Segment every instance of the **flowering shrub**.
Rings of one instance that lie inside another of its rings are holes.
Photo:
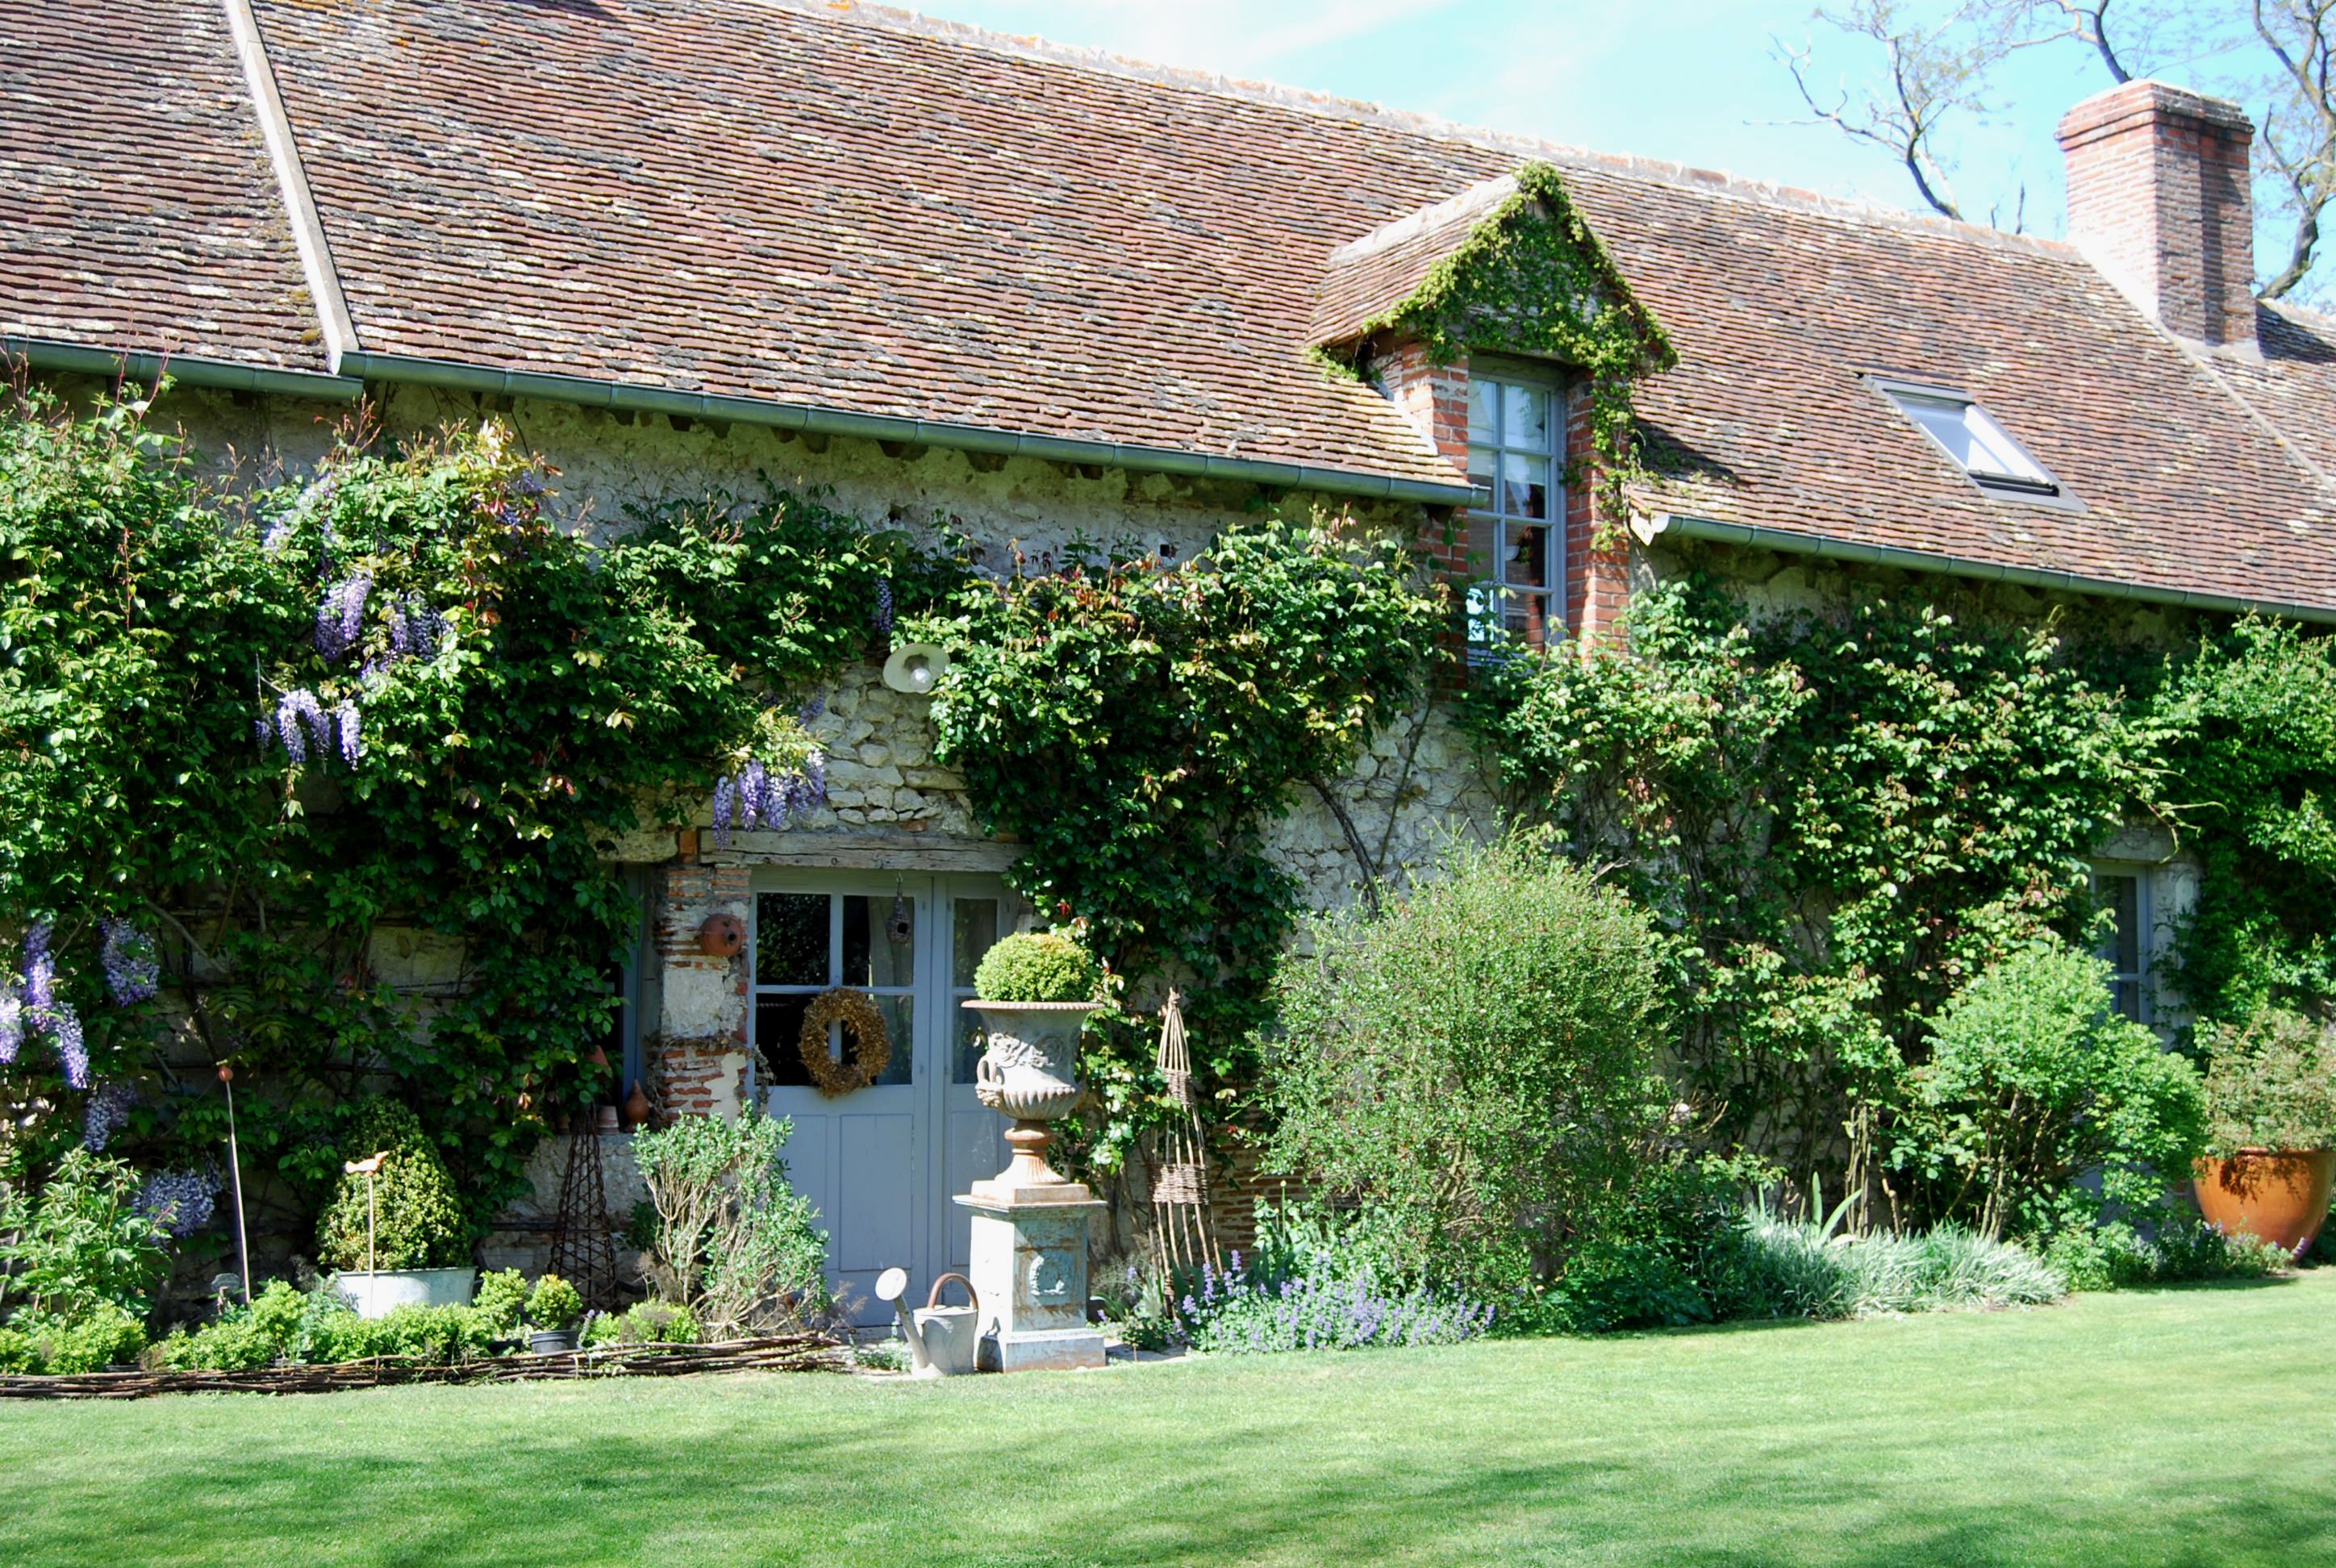
[[[1175,1304],[1185,1335],[1195,1349],[1232,1354],[1455,1343],[1481,1336],[1492,1327],[1494,1306],[1417,1283],[1406,1284],[1377,1261],[1356,1221],[1340,1222],[1303,1207],[1260,1205],[1258,1220],[1260,1248],[1252,1261],[1234,1251],[1224,1272],[1203,1263]]]

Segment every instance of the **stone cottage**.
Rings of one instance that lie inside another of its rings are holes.
[[[2336,621],[2336,320],[2252,299],[2247,122],[2234,106],[2145,81],[2087,100],[2065,118],[2072,239],[2049,242],[1260,85],[1153,68],[828,0],[0,0],[0,343],[23,373],[78,389],[172,376],[166,416],[221,463],[300,463],[362,400],[393,437],[498,413],[560,472],[559,503],[578,529],[621,529],[629,502],[776,481],[868,520],[961,529],[991,560],[1057,559],[1073,536],[1124,540],[1183,560],[1260,502],[1332,507],[1435,548],[1478,583],[1472,611],[1533,638],[1603,636],[1636,585],[1691,562],[1725,570],[1767,604],[1820,602],[1854,579],[1942,584],[2023,615],[2063,602],[2168,627],[2196,608]],[[958,779],[934,764],[923,696],[867,667],[833,692],[818,730],[833,758],[827,809],[785,833],[642,834],[624,847],[647,916],[624,988],[623,1070],[675,1114],[762,1101],[797,1121],[792,1167],[828,1224],[841,1281],[962,1264],[967,1222],[948,1198],[1003,1157],[958,1017],[981,949],[1024,917],[1000,881],[1017,847],[979,834]],[[1397,724],[1337,791],[1364,853],[1319,800],[1297,802],[1277,849],[1326,904],[1495,819],[1484,771],[1433,706]],[[832,1101],[809,1088],[790,1027],[812,995],[843,983],[877,996],[897,1042],[882,1082]],[[2136,981],[2185,875],[2169,846],[2142,834],[2103,850]],[[1553,235],[1561,292],[1515,274],[1493,310],[1442,320],[1426,305],[1504,284],[1487,239],[1520,224]],[[700,932],[719,913],[745,925],[737,957],[709,952]],[[1629,381],[1629,442],[1601,436],[1618,374]],[[1592,318],[1610,324],[1598,366],[1567,355]],[[505,1239],[515,1257],[541,1238],[522,1213]]]

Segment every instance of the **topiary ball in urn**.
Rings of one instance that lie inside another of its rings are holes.
[[[1087,1018],[1096,1008],[1104,972],[1095,957],[1066,933],[1049,931],[1011,934],[989,949],[976,970],[977,998],[963,1004],[979,1014],[988,1045],[978,1068],[976,1092],[981,1103],[1014,1119],[1015,1126],[1005,1135],[1015,1154],[1006,1172],[973,1185],[976,1193],[1003,1197],[1059,1192],[1066,1197],[1085,1197],[1085,1188],[1068,1183],[1047,1164],[1044,1154],[1052,1138],[1045,1124],[1070,1113],[1082,1095],[1076,1070],[1079,1039]]]

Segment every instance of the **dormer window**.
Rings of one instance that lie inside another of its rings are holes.
[[[1968,394],[1938,386],[1874,377],[1868,379],[1926,434],[1983,491],[2010,498],[2041,501],[2068,500],[2060,483],[2002,427],[1998,421]]]

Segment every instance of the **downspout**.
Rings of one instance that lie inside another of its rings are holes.
[[[1849,542],[1815,535],[1678,513],[1662,513],[1632,529],[1643,543],[1669,535],[1854,564],[1873,565],[1979,581],[1992,581],[2081,595],[2222,613],[2251,613],[2301,621],[2336,625],[2336,609],[2125,582],[2047,569],[2007,565],[1945,553]]]

